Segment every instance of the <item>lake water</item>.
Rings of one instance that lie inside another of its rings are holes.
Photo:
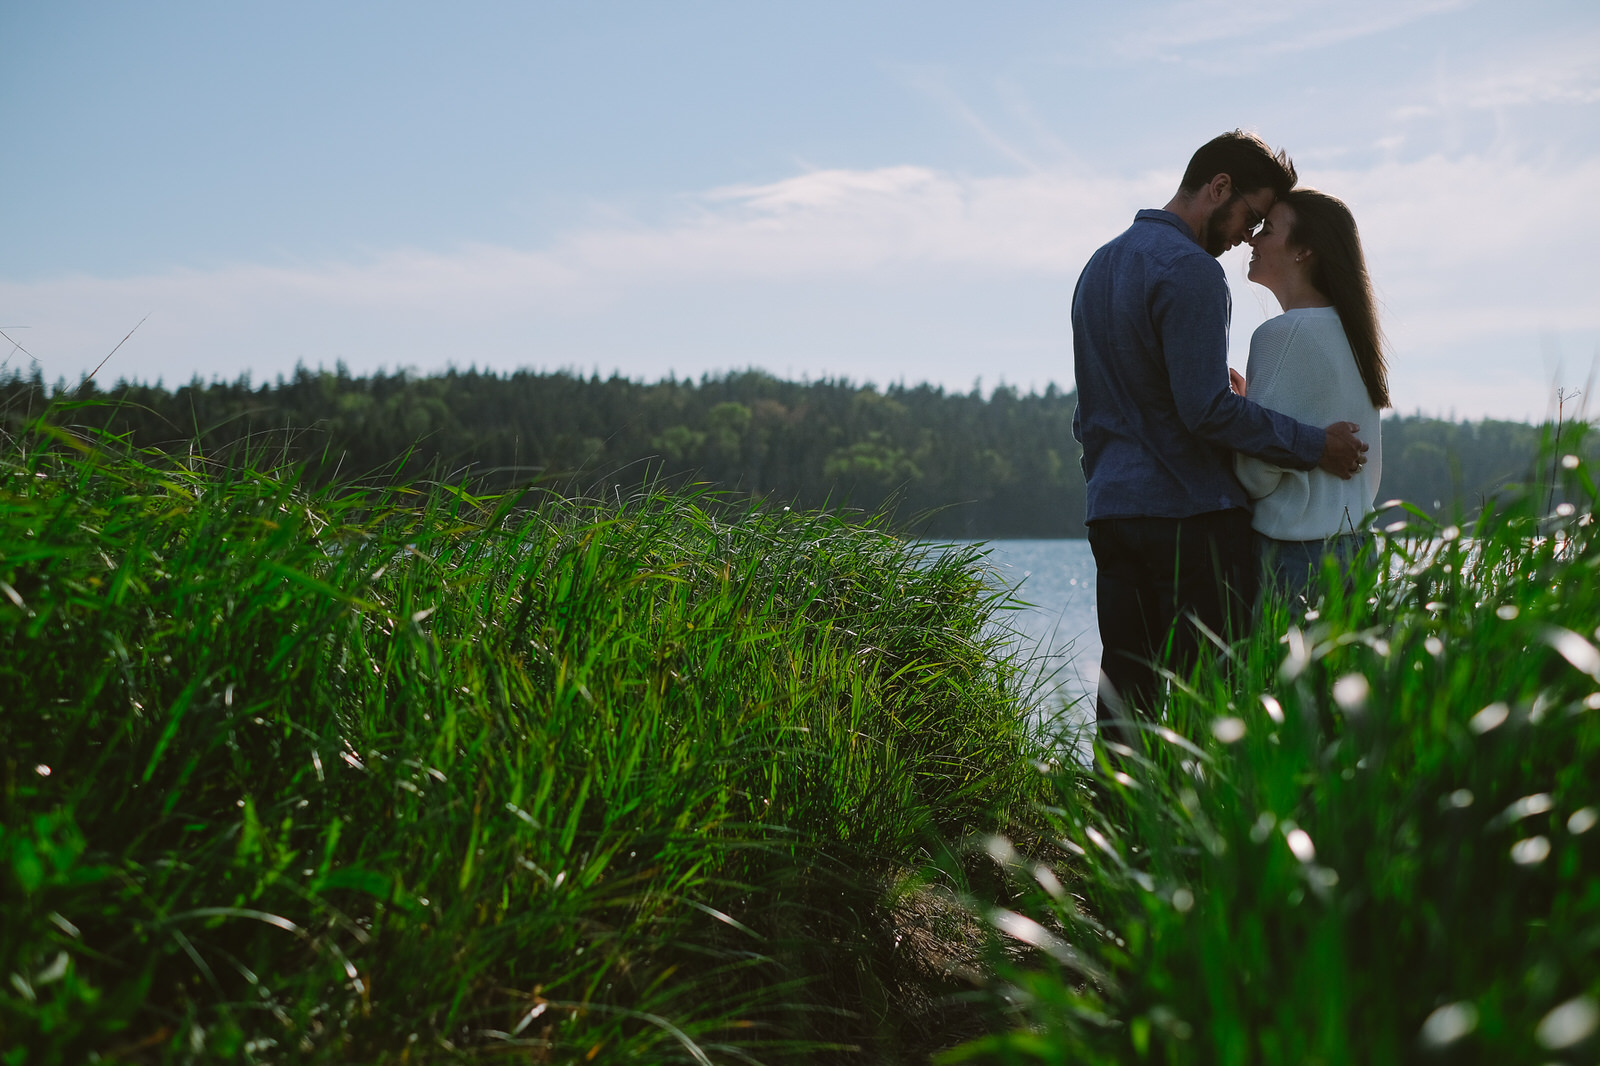
[[[996,585],[1015,590],[1015,596],[1029,606],[1000,613],[999,622],[1013,633],[1014,646],[1033,661],[1041,685],[1041,711],[1048,715],[1060,715],[1061,725],[1072,731],[1094,720],[1093,697],[1101,653],[1095,609],[1095,568],[1091,549],[1085,539],[1051,539],[1047,540],[994,540],[983,545]]]
[[[1087,757],[1086,742],[1094,720],[1094,694],[1102,650],[1097,629],[1095,571],[1092,551],[1085,539],[1053,539],[1049,540],[998,540],[980,543],[997,587],[1015,590],[1015,596],[1029,606],[999,613],[999,623],[1012,633],[1013,647],[1033,661],[1041,686],[1036,699],[1041,715],[1074,739],[1080,755]],[[1406,567],[1405,555],[1397,555],[1389,561],[1397,579]],[[1426,540],[1413,552],[1428,556],[1443,542]]]

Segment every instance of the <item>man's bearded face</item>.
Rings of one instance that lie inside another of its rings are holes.
[[[1230,235],[1241,228],[1238,216],[1241,208],[1235,197],[1214,208],[1203,225],[1200,235],[1202,245],[1207,253],[1214,257],[1219,257],[1239,242],[1240,237],[1230,237]]]

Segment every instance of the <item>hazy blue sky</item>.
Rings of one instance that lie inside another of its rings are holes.
[[[776,2],[700,3],[37,3],[1,2],[0,327],[20,345],[6,366],[76,379],[148,315],[102,377],[270,379],[296,366],[575,368],[649,379],[755,366],[783,375],[889,381],[1072,386],[1069,295],[1085,258],[1143,208],[1167,201],[1192,150],[1213,134],[1242,125],[1291,150],[1304,182],[1344,197],[1358,215],[1393,346],[1393,391],[1401,411],[1543,417],[1554,387],[1584,388],[1600,343],[1600,5],[1590,0],[1254,0],[1097,3]],[[1244,248],[1223,257],[1235,290],[1234,362],[1242,367],[1250,333],[1277,305],[1244,279]]]

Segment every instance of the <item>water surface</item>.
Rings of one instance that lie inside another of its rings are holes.
[[[1093,696],[1101,652],[1095,609],[1095,566],[1087,540],[1079,539],[993,540],[981,543],[997,586],[1011,589],[1027,606],[1001,613],[999,622],[1013,633],[1013,646],[1033,663],[1035,676],[1039,679],[1041,712],[1061,716],[1061,724],[1073,728],[1093,721]]]

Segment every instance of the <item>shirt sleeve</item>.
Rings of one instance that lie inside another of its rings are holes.
[[[1325,443],[1325,431],[1271,411],[1233,392],[1229,386],[1226,360],[1230,303],[1222,267],[1207,255],[1199,254],[1181,257],[1152,289],[1152,319],[1160,335],[1167,377],[1178,415],[1190,432],[1214,444],[1296,470],[1316,467]]]

